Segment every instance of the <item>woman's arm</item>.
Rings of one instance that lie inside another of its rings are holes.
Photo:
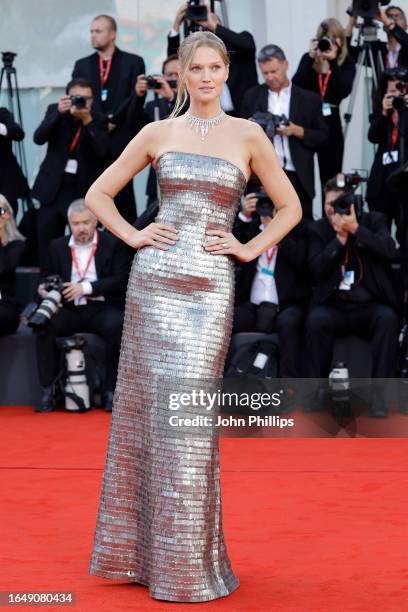
[[[261,127],[252,122],[248,122],[248,144],[250,155],[250,166],[261,182],[266,192],[274,204],[276,211],[274,218],[262,232],[243,245],[230,233],[214,230],[208,230],[206,234],[221,237],[206,243],[204,247],[207,251],[222,255],[231,254],[241,261],[250,261],[257,258],[264,252],[281,241],[293,227],[298,224],[302,216],[301,204],[295,190],[280,165],[273,146]],[[224,248],[222,244],[229,245]]]
[[[160,245],[159,243],[175,244],[177,230],[169,225],[152,223],[147,227],[140,231],[136,229],[122,217],[114,203],[114,198],[129,181],[152,161],[160,135],[156,124],[161,122],[157,122],[145,126],[130,142],[116,161],[107,168],[91,186],[86,195],[85,202],[87,208],[93,212],[101,223],[115,235],[130,246],[137,248],[150,245],[166,251],[168,247]]]

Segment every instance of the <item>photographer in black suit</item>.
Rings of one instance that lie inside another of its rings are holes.
[[[195,22],[200,26],[213,32],[225,43],[230,57],[230,63],[229,76],[221,97],[221,105],[224,111],[234,116],[243,117],[241,107],[245,91],[258,84],[258,80],[255,55],[256,47],[253,36],[247,31],[237,33],[223,26],[219,17],[210,10],[209,2],[205,2],[207,9],[207,19]],[[179,31],[187,12],[187,3],[183,3],[177,12],[173,26],[168,38],[167,56],[177,54],[180,43],[180,36]]]
[[[58,103],[49,105],[44,119],[34,134],[34,142],[39,145],[48,143],[46,156],[41,165],[32,190],[32,197],[38,199],[41,204],[38,214],[38,238],[40,254],[40,265],[44,266],[48,257],[48,246],[52,240],[64,234],[67,221],[67,208],[72,201],[85,195],[87,190],[103,170],[109,155],[109,141],[103,116],[99,115],[92,110],[93,97],[91,85],[82,79],[74,79],[67,85],[66,95],[61,98]]]
[[[307,318],[307,343],[311,377],[326,378],[330,370],[335,336],[351,334],[367,337],[372,341],[373,378],[388,378],[394,374],[399,326],[398,303],[390,278],[390,263],[396,255],[394,242],[389,233],[384,215],[376,212],[363,213],[357,218],[353,204],[348,215],[335,212],[336,201],[345,191],[338,188],[336,180],[332,179],[325,186],[325,217],[309,226],[309,265],[314,284],[310,311]],[[383,396],[378,390],[373,395],[370,416],[386,416],[387,412]]]
[[[29,189],[27,181],[17,161],[12,149],[12,141],[23,141],[25,134],[21,127],[15,122],[11,113],[6,108],[0,107],[0,193],[4,195],[8,200],[16,216],[18,209],[18,198],[23,198],[28,195]]]
[[[12,334],[18,329],[20,309],[15,297],[16,285],[16,269],[23,257],[25,246],[25,239],[17,229],[11,205],[4,196],[0,193],[0,335]]]
[[[301,337],[310,290],[305,270],[307,263],[307,223],[301,221],[280,243],[263,254],[259,258],[248,263],[240,263],[236,285],[235,307],[232,333],[249,332],[278,333],[279,338],[280,368],[280,376],[284,378],[300,377]],[[245,243],[255,237],[272,219],[275,212],[271,200],[260,201],[259,196],[266,195],[261,192],[250,192],[245,196],[241,210],[238,214],[232,232],[240,242]]]
[[[258,112],[269,113],[280,116],[285,115],[289,120],[289,125],[278,127],[273,142],[282,166],[293,185],[298,195],[302,205],[304,217],[313,219],[313,199],[315,194],[314,179],[314,154],[321,147],[325,146],[328,138],[329,131],[323,116],[320,98],[316,93],[305,90],[291,83],[287,77],[288,63],[282,48],[272,44],[262,48],[258,55],[260,69],[266,82],[249,90],[245,95],[242,107],[243,116],[248,119]]]
[[[407,93],[408,85],[408,69],[395,68],[384,71],[380,78],[379,87],[374,96],[373,112],[370,116],[370,124],[368,134],[369,141],[378,145],[368,181],[366,198],[370,210],[385,213],[390,230],[393,219],[396,223],[397,231],[396,237],[401,245],[404,221],[403,214],[406,203],[406,195],[404,189],[399,197],[390,191],[387,180],[404,162],[408,161],[408,110],[404,105],[408,105],[408,97]],[[404,140],[403,159],[400,159],[402,136]],[[399,103],[402,107],[399,111],[395,110],[394,105]],[[405,77],[401,82],[401,75]]]
[[[110,162],[114,161],[121,153],[130,140],[132,136],[128,128],[127,117],[128,106],[132,98],[138,75],[145,73],[145,66],[143,58],[138,55],[122,51],[116,45],[117,25],[115,19],[107,15],[98,15],[91,23],[91,41],[96,53],[76,61],[72,74],[73,78],[82,77],[91,83],[94,93],[94,109],[98,112],[103,113],[109,120],[108,126],[111,144],[110,145],[112,156]],[[126,187],[116,196],[115,201],[121,213],[130,223],[134,222],[137,216],[135,199],[131,180]]]
[[[36,341],[40,382],[42,389],[41,403],[35,410],[45,412],[54,409],[54,394],[53,383],[58,373],[59,358],[56,342],[57,336],[67,336],[81,332],[95,333],[104,339],[106,346],[105,354],[106,376],[104,401],[106,410],[111,411],[119,356],[124,302],[130,263],[130,251],[108,232],[101,232],[96,229],[97,219],[85,206],[84,200],[73,201],[68,210],[68,218],[72,235],[60,238],[51,243],[47,265],[41,271],[42,278],[52,275],[59,275],[64,283],[63,295],[64,299],[63,306],[51,319],[47,327],[42,331],[36,331]],[[38,291],[41,297],[47,297],[42,282]]]
[[[178,74],[178,66],[179,64],[177,55],[172,55],[165,59],[162,66],[162,75],[153,75],[157,85],[153,90],[155,95],[154,100],[149,101],[143,106],[147,92],[150,87],[146,75],[142,74],[138,76],[135,88],[135,94],[129,107],[128,118],[131,130],[134,135],[147,124],[157,120],[161,120],[166,118],[170,115],[174,108],[177,96]],[[157,186],[156,173],[151,166],[146,188],[146,194],[148,197],[147,205],[151,204],[157,197]]]
[[[407,21],[404,11],[398,6],[390,5],[385,8],[379,5],[379,13],[377,19],[383,25],[388,37],[388,43],[378,39],[372,43],[371,42],[377,75],[379,78],[382,71],[382,67],[378,61],[378,51],[380,52],[384,69],[394,68],[398,66],[408,67],[408,44]],[[350,53],[356,61],[362,48],[361,46],[351,44],[353,29],[356,25],[357,17],[350,16],[346,29],[346,34]]]

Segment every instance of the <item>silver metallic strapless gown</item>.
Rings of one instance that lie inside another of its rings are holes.
[[[245,177],[238,167],[220,158],[181,152],[166,152],[158,159],[157,170],[161,196],[160,209],[155,221],[172,225],[179,230],[179,240],[166,251],[146,246],[136,253],[129,280],[120,359],[101,495],[90,568],[91,574],[122,581],[141,583],[148,586],[151,597],[168,601],[201,602],[227,596],[240,585],[232,570],[224,539],[219,473],[219,449],[217,436],[170,436],[156,425],[169,415],[168,403],[158,401],[157,385],[162,381],[183,377],[195,379],[221,379],[232,327],[234,283],[234,262],[231,256],[213,255],[202,248],[208,229],[231,230],[245,184]],[[197,407],[197,414],[203,414],[202,407]]]

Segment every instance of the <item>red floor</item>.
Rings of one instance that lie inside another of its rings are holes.
[[[408,611],[408,455],[406,439],[345,438],[329,439],[221,439],[224,527],[231,561],[242,585],[229,597],[202,604],[173,604],[150,599],[146,587],[111,581],[89,575],[88,571],[110,416],[99,409],[83,415],[60,411],[40,415],[27,407],[0,408],[2,443],[0,448],[2,519],[0,591],[76,591],[77,605],[73,609],[83,612],[99,611],[190,610],[271,611],[316,612],[347,611]],[[47,606],[41,610],[57,610],[61,607]],[[19,610],[30,610],[34,607],[18,606]]]

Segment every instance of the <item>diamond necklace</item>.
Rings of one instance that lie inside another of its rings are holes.
[[[212,128],[219,124],[224,118],[226,114],[223,110],[215,116],[207,119],[195,116],[188,110],[184,115],[192,128],[201,135],[201,140],[204,140],[208,134],[211,127]]]

